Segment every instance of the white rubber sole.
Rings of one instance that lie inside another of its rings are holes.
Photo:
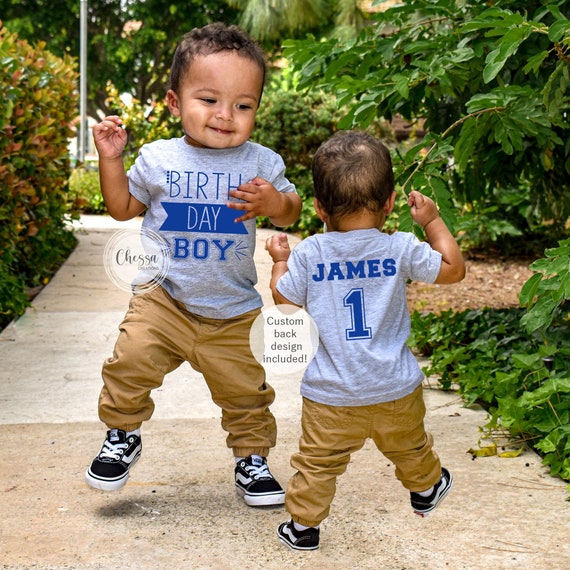
[[[138,461],[140,455],[134,459],[130,466],[129,471],[127,471],[123,477],[114,480],[102,479],[98,478],[90,472],[90,468],[87,469],[85,473],[85,482],[92,488],[104,491],[116,491],[124,487],[128,480],[130,471]]]
[[[253,507],[278,506],[283,505],[285,501],[285,492],[273,494],[261,495],[249,495],[240,487],[236,486],[236,493],[243,498],[246,505]]]

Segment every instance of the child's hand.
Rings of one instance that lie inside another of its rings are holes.
[[[265,248],[269,253],[274,263],[282,261],[287,262],[291,252],[287,236],[283,233],[278,235],[274,235],[267,239]]]
[[[261,178],[257,177],[248,183],[240,185],[237,190],[230,190],[230,196],[243,200],[245,202],[228,202],[228,207],[238,210],[244,210],[245,214],[235,219],[235,222],[240,222],[260,216],[266,216],[271,217],[279,214],[283,206],[282,201],[282,196],[271,183]]]
[[[436,205],[431,199],[417,191],[411,191],[408,197],[408,204],[411,208],[411,215],[414,221],[424,228],[435,219],[439,218],[439,213]]]
[[[109,116],[93,127],[93,138],[100,158],[110,159],[119,158],[122,154],[127,142],[128,137],[127,133],[122,127],[122,120],[117,116]]]
[[[433,249],[442,255],[440,271],[435,281],[438,284],[444,284],[457,283],[465,277],[465,264],[460,250],[456,241],[443,221],[433,200],[416,191],[411,191],[408,200],[408,204],[411,208],[411,213],[413,220],[424,228],[427,240]]]

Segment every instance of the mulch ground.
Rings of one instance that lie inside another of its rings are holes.
[[[451,285],[432,285],[416,282],[411,283],[408,287],[408,304],[410,311],[430,312],[439,313],[449,309],[460,311],[468,309],[495,308],[516,308],[520,306],[518,296],[523,285],[533,273],[528,267],[533,260],[520,259],[514,260],[495,258],[466,258],[466,276],[462,282]]]

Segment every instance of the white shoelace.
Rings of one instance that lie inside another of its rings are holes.
[[[100,459],[106,458],[116,460],[120,460],[125,451],[128,447],[128,443],[121,443],[113,444],[107,440],[106,440],[99,456]]]
[[[253,465],[249,465],[245,467],[246,472],[254,479],[267,478],[272,478],[271,474],[268,468],[267,464],[263,463],[262,465],[258,466]]]

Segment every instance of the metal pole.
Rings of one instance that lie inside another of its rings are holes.
[[[80,125],[78,147],[78,162],[83,165],[85,160],[87,137],[87,114],[86,110],[87,94],[87,28],[88,0],[80,0]]]

